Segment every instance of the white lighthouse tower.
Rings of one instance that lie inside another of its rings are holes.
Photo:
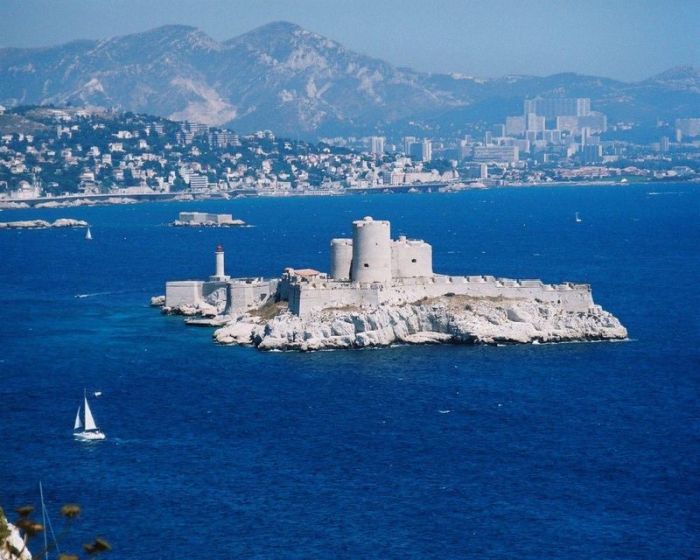
[[[216,264],[215,275],[210,276],[210,281],[227,281],[230,277],[227,275],[225,275],[224,260],[224,251],[223,247],[220,243],[216,248],[215,253]]]

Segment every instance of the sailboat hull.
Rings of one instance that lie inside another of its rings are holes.
[[[103,440],[107,437],[103,432],[99,431],[92,431],[88,432],[84,431],[85,432],[78,432],[74,433],[74,437],[79,440],[86,441],[90,441]]]
[[[76,439],[84,441],[91,441],[104,440],[106,437],[104,433],[98,428],[88,402],[86,394],[84,390],[83,411],[84,418],[81,419],[80,412],[80,406],[76,415],[73,434]]]

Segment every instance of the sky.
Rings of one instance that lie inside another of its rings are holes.
[[[640,80],[678,65],[700,66],[700,0],[419,0],[0,0],[0,47],[31,47],[55,45],[77,39],[97,39],[144,31],[164,24],[185,24],[198,27],[216,40],[225,40],[272,21],[287,20],[335,40],[360,53],[425,72],[455,72],[478,77],[497,77],[509,74],[549,75],[560,72],[575,72],[631,81]]]

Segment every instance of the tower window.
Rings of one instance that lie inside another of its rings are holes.
[[[418,260],[414,258],[410,261],[413,263],[416,263],[417,261]]]
[[[369,268],[369,264],[368,263],[364,263],[364,265],[362,265],[366,268]]]

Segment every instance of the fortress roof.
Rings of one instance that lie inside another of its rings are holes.
[[[306,277],[312,277],[321,274],[320,271],[313,269],[307,268],[305,269],[292,269],[292,273],[299,276]]]

